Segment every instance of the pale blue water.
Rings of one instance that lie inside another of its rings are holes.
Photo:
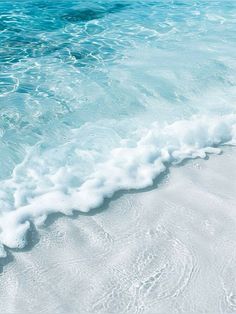
[[[97,1],[93,0],[79,1],[64,0],[52,1],[0,0],[0,200],[0,210],[2,217],[2,243],[11,246],[23,246],[17,242],[28,227],[27,221],[46,215],[52,211],[67,211],[74,209],[87,210],[100,204],[104,197],[110,197],[115,190],[148,186],[163,169],[156,161],[163,163],[203,154],[196,149],[215,146],[233,139],[235,134],[236,72],[236,0],[209,0]],[[78,205],[75,195],[88,180],[99,177],[93,187],[93,191],[83,195]],[[29,206],[27,213],[19,214],[10,227],[5,228],[7,216]],[[140,140],[151,129],[157,130],[151,143],[149,139],[137,145]],[[193,115],[198,115],[197,129],[187,132],[195,122],[185,125],[185,120],[191,120]],[[130,153],[125,150],[137,147],[137,152],[126,160],[121,159]],[[119,174],[114,175],[114,165],[107,167],[107,163],[115,161]],[[46,196],[49,192],[57,192],[51,203]],[[181,126],[169,130],[168,126],[179,121]],[[148,156],[140,156],[140,152],[145,150],[148,144]],[[148,163],[142,171],[142,177],[138,176],[140,167]],[[125,149],[111,154],[114,149],[121,147]],[[11,232],[18,230],[11,241]],[[184,136],[181,130],[184,124]],[[118,161],[119,153],[122,158]]]

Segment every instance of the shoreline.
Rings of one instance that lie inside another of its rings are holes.
[[[236,272],[233,268],[236,264],[236,171],[235,166],[236,148],[226,147],[222,155],[210,155],[208,161],[199,159],[189,160],[180,166],[171,167],[168,172],[156,181],[153,187],[141,191],[118,193],[97,210],[86,214],[77,213],[72,217],[57,215],[48,217],[45,228],[41,228],[39,234],[32,228],[30,244],[23,250],[9,250],[7,259],[1,260],[0,307],[3,314],[52,313],[103,313],[173,313],[177,312],[198,313],[236,313],[236,304],[234,297],[236,290]]]

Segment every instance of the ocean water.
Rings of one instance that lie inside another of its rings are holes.
[[[236,31],[236,0],[143,0],[139,1],[89,0],[84,1],[66,0],[51,1],[23,0],[0,0],[0,228],[1,256],[5,254],[3,245],[13,248],[23,248],[26,243],[26,235],[31,223],[42,224],[51,212],[70,214],[75,210],[86,212],[101,205],[105,198],[110,198],[118,190],[138,189],[151,186],[154,179],[168,167],[188,158],[205,157],[209,153],[219,153],[223,145],[236,143]]]

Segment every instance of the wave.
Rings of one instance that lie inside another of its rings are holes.
[[[206,116],[194,116],[187,120],[179,120],[170,124],[153,123],[149,128],[144,128],[139,132],[140,136],[135,143],[128,141],[120,140],[120,146],[113,149],[108,153],[106,160],[93,165],[91,173],[85,173],[81,179],[81,172],[76,175],[76,168],[58,164],[56,171],[50,168],[50,161],[34,151],[29,152],[23,162],[14,169],[12,177],[1,182],[0,197],[0,231],[0,243],[0,257],[5,255],[3,245],[12,248],[23,248],[26,244],[26,236],[32,222],[36,225],[42,224],[49,214],[58,212],[68,215],[72,214],[74,210],[84,212],[101,206],[105,198],[111,198],[116,191],[123,190],[138,189],[150,187],[155,179],[170,166],[181,162],[186,159],[193,158],[205,158],[207,154],[222,152],[220,145],[236,145],[236,114],[210,117]],[[69,145],[71,150],[76,150],[75,142],[71,141]],[[36,158],[38,159],[37,167],[28,161]],[[68,181],[73,183],[68,187]],[[77,177],[77,182],[73,179]],[[57,155],[60,156],[60,150]]]

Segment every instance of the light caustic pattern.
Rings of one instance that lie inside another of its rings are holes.
[[[232,0],[220,1],[187,0],[151,1],[70,1],[66,0],[56,1],[9,0],[0,2],[0,113],[0,241],[10,247],[22,247],[26,244],[25,236],[31,223],[42,223],[50,212],[61,212],[69,214],[74,210],[87,211],[101,205],[105,197],[110,197],[118,190],[143,188],[152,185],[154,179],[170,165],[188,158],[205,157],[206,153],[219,152],[218,146],[229,143],[234,144],[236,137],[236,77],[235,45],[236,41],[236,2]]]

